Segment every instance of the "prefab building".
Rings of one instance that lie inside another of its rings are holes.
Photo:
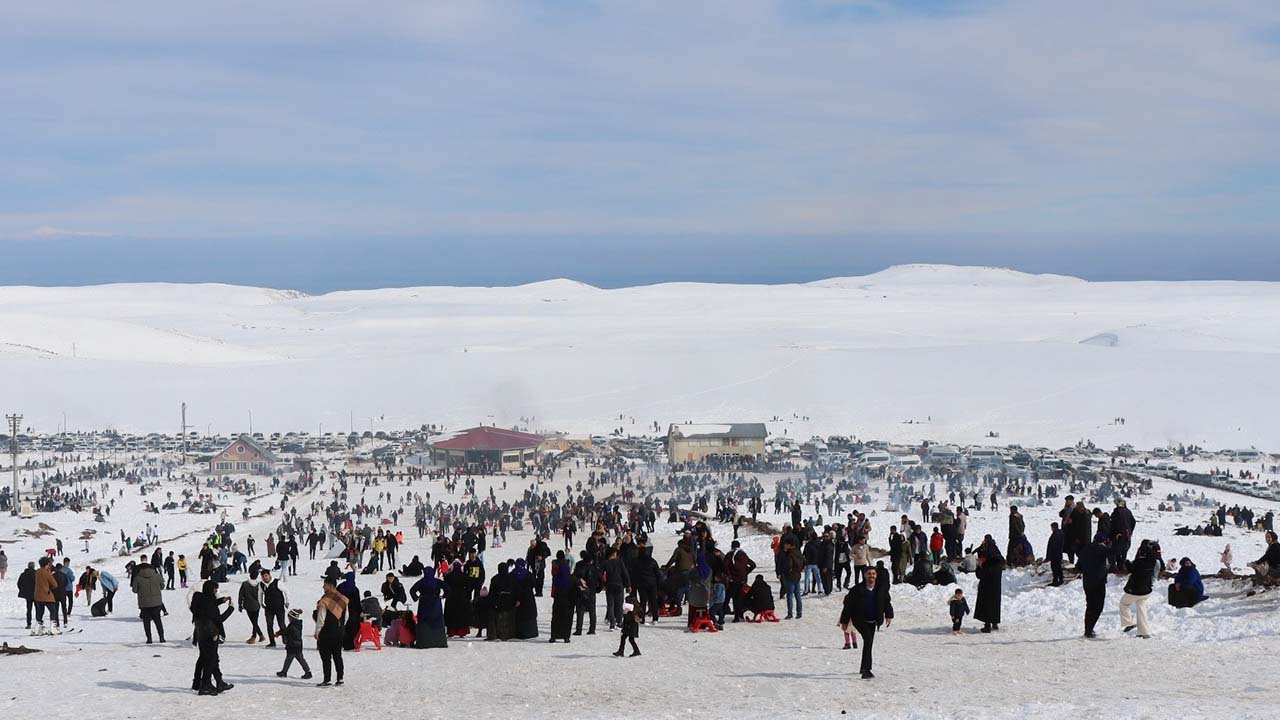
[[[668,440],[668,454],[672,463],[700,462],[711,456],[730,456],[759,457],[766,453],[767,427],[762,423],[729,423],[725,424],[673,424],[669,427]]]

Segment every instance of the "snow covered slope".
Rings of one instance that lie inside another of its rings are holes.
[[[453,426],[534,417],[537,429],[598,430],[619,426],[641,432],[655,421],[769,421],[775,433],[841,432],[893,440],[977,441],[993,430],[1005,441],[1059,446],[1088,436],[1101,444],[1191,441],[1216,446],[1275,446],[1280,430],[1274,407],[1280,388],[1275,372],[1280,346],[1280,284],[1231,282],[1101,283],[988,268],[905,266],[862,277],[780,287],[678,283],[607,291],[564,279],[501,289],[432,287],[342,292],[313,297],[285,291],[212,285],[123,285],[77,288],[0,288],[0,371],[5,409],[21,411],[35,428],[53,429],[66,411],[71,428],[172,429],[179,402],[188,402],[191,423],[225,431],[243,430],[250,410],[256,429],[342,428],[377,429],[436,422]]]

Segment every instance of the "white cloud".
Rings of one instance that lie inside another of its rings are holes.
[[[35,238],[57,238],[80,237],[95,237],[106,238],[115,236],[114,233],[99,231],[72,230],[49,226],[40,226],[25,234],[26,237]]]
[[[25,62],[0,64],[0,96],[14,99],[0,116],[0,136],[17,139],[0,171],[0,185],[20,188],[18,199],[0,199],[0,234],[28,226],[111,227],[124,234],[163,236],[339,232],[741,232],[1215,230],[1280,228],[1280,208],[1265,177],[1280,161],[1280,55],[1259,30],[1280,24],[1280,3],[1234,0],[1206,5],[1196,0],[978,2],[944,14],[898,11],[893,3],[814,0],[807,15],[794,3],[763,0],[578,4],[472,0],[455,3],[388,2],[373,12],[336,2],[233,3],[204,6],[123,3],[98,13],[43,2],[16,6],[0,37]],[[871,8],[872,16],[822,14],[846,5]]]

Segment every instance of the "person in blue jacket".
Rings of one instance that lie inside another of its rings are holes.
[[[1180,559],[1180,569],[1174,580],[1174,589],[1178,592],[1187,592],[1192,600],[1197,603],[1205,599],[1203,582],[1200,574],[1193,561],[1186,556]]]
[[[60,571],[58,569],[59,578],[63,585],[63,594],[61,599],[63,619],[64,626],[68,621],[70,613],[73,608],[73,603],[77,581],[76,574],[72,569],[70,558],[64,558]]]
[[[99,588],[104,592],[105,608],[108,613],[113,613],[113,599],[118,589],[118,581],[108,570],[103,569],[98,572],[98,582]]]

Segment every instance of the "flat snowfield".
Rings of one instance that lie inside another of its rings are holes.
[[[1095,283],[988,268],[906,265],[869,276],[781,286],[678,284],[606,290],[564,280],[501,288],[412,288],[334,293],[312,297],[286,291],[215,285],[121,285],[72,288],[0,287],[0,377],[5,378],[4,410],[20,410],[33,428],[53,429],[66,417],[70,428],[176,429],[179,402],[187,402],[193,426],[242,432],[252,411],[255,429],[388,430],[432,422],[454,427],[532,418],[531,429],[600,432],[616,426],[635,433],[674,421],[768,421],[771,433],[845,432],[897,441],[980,442],[991,431],[1004,441],[1059,446],[1089,437],[1103,447],[1191,442],[1213,447],[1273,446],[1279,436],[1280,284],[1229,282]]]
[[[141,512],[143,502],[187,486],[163,480],[161,491],[144,498],[122,481],[111,481],[111,496],[124,489],[106,523],[66,511],[21,521],[0,517],[0,544],[11,557],[9,578],[0,595],[0,640],[42,649],[40,654],[0,658],[0,713],[15,720],[143,719],[409,718],[692,718],[867,717],[892,718],[1171,718],[1193,709],[1197,718],[1272,718],[1275,683],[1274,655],[1280,642],[1280,592],[1247,597],[1248,581],[1205,580],[1210,599],[1192,609],[1173,609],[1164,603],[1165,582],[1157,583],[1149,607],[1154,637],[1147,641],[1122,633],[1117,608],[1124,580],[1112,577],[1096,640],[1081,639],[1084,600],[1079,581],[1048,588],[1048,573],[1029,568],[1005,572],[1001,629],[985,636],[970,616],[962,636],[951,635],[946,602],[956,586],[892,586],[896,621],[876,635],[875,680],[858,679],[859,651],[844,651],[837,622],[844,593],[803,597],[803,618],[774,624],[728,624],[721,634],[688,634],[680,617],[641,627],[641,658],[613,658],[619,636],[606,630],[604,597],[597,597],[598,634],[573,637],[571,644],[547,644],[551,597],[539,600],[539,639],[513,642],[451,641],[447,650],[388,649],[346,653],[346,686],[315,688],[320,668],[309,615],[320,595],[324,560],[309,561],[302,546],[299,574],[286,580],[291,602],[306,611],[304,653],[317,679],[302,681],[296,663],[288,680],[275,677],[285,657],[282,649],[245,645],[251,625],[241,612],[227,620],[228,642],[220,649],[223,673],[237,687],[219,697],[196,697],[189,688],[197,653],[188,641],[192,627],[184,590],[165,591],[167,644],[147,645],[120,558],[104,557],[122,529],[132,534],[150,523],[159,530],[162,548],[192,557],[218,515]],[[112,571],[123,584],[113,616],[89,619],[82,596],[77,600],[72,625],[82,632],[56,638],[28,638],[12,583],[19,569],[53,543],[60,536],[77,573],[88,563]],[[1204,523],[1210,508],[1157,511],[1158,501],[1190,486],[1157,478],[1154,493],[1130,500],[1137,522],[1136,538],[1160,539],[1166,558],[1192,557],[1207,575],[1218,570],[1221,547],[1231,542],[1237,568],[1263,554],[1262,534],[1227,526],[1224,537],[1176,536],[1174,527]],[[996,508],[972,512],[967,543],[991,533],[1002,548],[1007,544],[1007,498]],[[1061,501],[1023,508],[1029,537],[1040,555]],[[898,510],[887,510],[879,482],[864,510],[872,517],[872,545],[883,548]],[[384,483],[363,491],[371,504],[379,492],[430,492],[433,500],[459,501],[437,481]],[[776,591],[768,535],[742,535],[743,547]],[[490,574],[498,561],[524,556],[532,534],[526,529],[485,554]],[[518,477],[477,479],[477,491],[510,501],[527,488]],[[255,536],[259,555],[279,515],[237,522],[236,541]],[[245,506],[256,516],[281,500],[276,494],[250,501],[229,495],[217,498],[232,518]],[[677,536],[663,514],[652,537],[659,563],[669,558]],[[416,554],[428,559],[431,540],[406,525],[401,564]],[[298,509],[329,500],[330,481],[290,500]],[[1209,489],[1211,500],[1246,502],[1260,514],[1280,506]],[[382,575],[360,575],[357,585],[378,595]],[[972,606],[977,596],[974,576],[957,579]],[[719,543],[726,548],[733,535],[728,525],[711,523]],[[244,575],[232,576],[220,591],[235,596]],[[783,474],[761,475],[767,498]],[[78,537],[86,530],[97,531],[86,554]],[[761,518],[782,525],[770,502]],[[563,469],[545,489],[569,482]],[[41,521],[56,530],[33,538]],[[550,538],[551,550],[563,548],[561,536]]]

